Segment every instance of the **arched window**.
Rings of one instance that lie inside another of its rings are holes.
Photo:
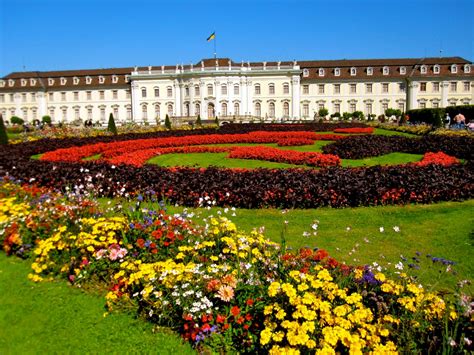
[[[200,105],[201,104],[197,103],[195,105],[195,114],[198,115],[200,114]]]
[[[142,98],[146,98],[147,94],[147,92],[146,88],[142,87],[144,88],[141,88],[141,90]]]
[[[227,103],[222,103],[221,108],[222,113],[221,111],[221,113],[223,116],[227,116],[228,112],[227,107]]]
[[[354,67],[353,66],[350,70],[350,75],[352,76],[356,75],[356,68]]]
[[[213,103],[209,103],[208,106],[208,118],[211,119],[215,117],[215,116],[214,104]]]
[[[173,115],[173,106],[172,104],[168,104],[168,115],[171,116]]]
[[[275,88],[274,84],[269,84],[269,94],[271,95],[275,94]]]
[[[160,106],[161,105],[157,104],[155,106],[155,118],[158,118],[159,120],[160,116]]]
[[[185,103],[184,107],[185,111],[185,116],[188,117],[190,116],[190,107],[189,103]]]
[[[284,102],[283,107],[283,112],[284,116],[288,117],[289,115],[289,104],[288,102]]]
[[[383,69],[383,75],[388,75],[389,73],[389,68],[388,66],[384,66]]]
[[[269,102],[269,116],[270,118],[274,118],[275,116],[275,105],[272,101],[270,104]]]
[[[255,116],[260,117],[261,115],[261,104],[258,102],[256,102],[255,105]]]
[[[261,93],[260,84],[256,84],[255,87],[255,95],[260,95]]]
[[[142,117],[145,121],[148,117],[146,116],[148,116],[147,113],[147,107],[146,105],[142,105]]]
[[[284,83],[283,86],[283,93],[285,94],[289,94],[289,85],[288,83]]]
[[[240,106],[238,102],[234,103],[234,115],[238,116],[239,114],[240,116]]]

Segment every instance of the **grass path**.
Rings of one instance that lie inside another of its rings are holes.
[[[114,314],[103,317],[105,300],[101,295],[85,294],[82,290],[70,286],[65,282],[47,282],[36,284],[27,279],[30,263],[14,257],[6,257],[4,253],[0,253],[0,354],[10,354],[97,353],[146,353],[175,354],[190,354],[194,353],[189,345],[182,343],[178,336],[170,332],[153,333],[152,325],[126,314]]]

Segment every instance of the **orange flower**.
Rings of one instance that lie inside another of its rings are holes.
[[[208,291],[212,292],[213,291],[217,290],[220,286],[220,282],[216,279],[213,279],[208,282],[206,287]]]
[[[233,288],[229,286],[224,285],[220,287],[217,293],[217,297],[221,299],[222,301],[227,302],[228,302],[234,298],[234,292]]]
[[[233,306],[231,310],[231,314],[235,317],[239,315],[240,313],[240,308],[237,306]]]
[[[222,283],[226,284],[231,287],[234,288],[236,287],[237,281],[234,275],[227,275],[222,278]]]

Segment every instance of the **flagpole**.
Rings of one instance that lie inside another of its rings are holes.
[[[217,55],[216,48],[217,37],[215,35],[215,30],[214,32],[214,59],[217,59]]]

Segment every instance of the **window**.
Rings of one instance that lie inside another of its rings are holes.
[[[208,96],[212,96],[213,94],[213,86],[211,85],[209,85],[208,84],[207,89]]]
[[[227,103],[222,103],[221,107],[222,113],[221,111],[221,115],[226,116],[227,116],[228,112],[227,107]]]
[[[126,112],[127,116],[127,120],[131,120],[132,118],[132,112],[131,107],[127,107]]]
[[[35,102],[36,100],[36,93],[31,93],[31,101]]]
[[[261,91],[260,89],[260,85],[258,84],[256,84],[255,87],[255,95],[260,95]]]
[[[52,108],[49,108],[49,114],[51,118],[53,118],[55,113],[55,111],[54,107],[50,107]]]
[[[398,84],[399,92],[404,93],[406,89],[405,84],[406,83],[400,83]]]
[[[318,93],[320,94],[324,94],[325,92],[325,85],[323,84],[319,84],[318,87]]]
[[[173,87],[169,86],[167,88],[167,97],[172,97],[173,93],[172,95],[172,88]]]
[[[188,86],[186,86],[185,89],[185,95],[187,98],[190,94],[190,91]]]
[[[371,83],[367,83],[366,86],[366,93],[372,93],[372,85]]]
[[[197,103],[195,105],[195,113],[196,115],[200,114],[200,105],[201,104]]]
[[[325,75],[325,70],[323,68],[319,68],[318,73],[319,76],[321,77]]]
[[[450,85],[451,92],[456,92],[457,90],[457,82],[451,82]]]
[[[440,86],[438,82],[434,82],[433,84],[432,82],[433,88],[433,92],[439,92]]]
[[[401,68],[400,66],[400,73],[401,75],[405,75],[406,73],[406,67],[402,66]]]
[[[146,98],[147,96],[147,92],[146,88],[141,88],[141,94],[142,98]]]
[[[225,84],[224,83],[221,87],[221,94],[223,95],[227,95],[227,85]]]
[[[303,69],[303,77],[308,77],[309,75],[309,69],[305,69],[307,68]]]
[[[184,115],[187,117],[191,116],[190,115],[190,107],[189,103],[185,103],[184,106]]]
[[[168,114],[169,116],[173,116],[173,106],[172,104],[168,104]]]
[[[464,67],[464,73],[469,73],[471,72],[471,68],[470,64],[465,64]]]
[[[426,102],[420,102],[419,105],[420,108],[422,109],[426,108]]]
[[[142,105],[142,118],[143,120],[147,120],[148,116],[147,118],[148,115],[147,114],[147,107],[146,105]]]
[[[372,103],[366,103],[365,108],[365,114],[367,115],[372,114]]]
[[[385,113],[385,112],[388,108],[388,103],[384,102],[383,104],[382,102],[382,112]]]
[[[54,94],[55,93],[51,92],[49,94],[49,100],[52,101],[54,100]]]
[[[399,102],[398,105],[398,109],[403,112],[405,111],[405,106],[404,102]]]
[[[275,104],[272,102],[270,102],[269,105],[269,116],[270,118],[274,118],[275,116]]]
[[[357,72],[356,68],[354,67],[353,66],[350,70],[350,74],[351,76],[355,76]]]
[[[91,84],[92,80],[93,79],[89,76],[87,76],[86,79],[86,84]]]
[[[433,66],[433,73],[435,74],[439,74],[440,72],[440,66],[436,64],[436,65]]]
[[[4,103],[5,102],[5,98],[4,94],[0,94],[0,103]]]
[[[112,83],[117,83],[118,81],[118,77],[115,75],[113,75],[112,78]]]
[[[119,118],[119,110],[117,106],[113,108],[113,115],[115,120],[118,120]]]
[[[61,101],[66,101],[66,92],[61,92]]]
[[[465,82],[463,83],[464,89],[465,93],[466,92],[470,91],[470,82]]]
[[[101,100],[104,100],[105,98],[105,91],[99,91],[99,95]]]
[[[439,102],[436,101],[432,103],[432,107],[435,108],[439,108]]]
[[[197,85],[195,87],[195,96],[200,96],[200,87],[201,86]]]
[[[283,93],[285,94],[289,94],[289,84],[285,83],[284,85],[283,83]]]
[[[87,91],[86,93],[87,97],[87,100],[91,100],[92,98],[92,92],[91,91]]]
[[[350,103],[350,104],[349,108],[350,107],[349,111],[352,113],[356,111],[356,103]]]
[[[74,119],[76,120],[80,119],[80,111],[78,107],[75,107],[74,110]]]
[[[37,119],[37,110],[36,108],[32,108],[32,119],[35,120]]]
[[[131,94],[129,89],[127,89],[126,91],[125,89],[126,95],[126,99],[130,99],[131,98]]]
[[[112,91],[113,97],[113,99],[118,99],[118,90],[114,90]]]
[[[90,108],[87,108],[87,118],[88,120],[92,120],[92,108],[88,107]]]
[[[77,101],[79,100],[79,92],[74,92],[74,100]]]
[[[340,84],[334,84],[334,94],[340,94]]]
[[[61,78],[60,81],[61,86],[62,85],[66,85],[67,81],[67,79],[65,78]]]
[[[154,89],[154,97],[159,97],[159,89],[160,88],[156,87]]]
[[[453,64],[452,66],[451,64],[451,73],[457,73],[457,65]]]
[[[367,70],[367,75],[369,76],[373,75],[373,68],[372,67],[368,67]]]
[[[389,91],[389,84],[387,83],[382,83],[382,93],[388,93]]]
[[[157,104],[154,106],[155,110],[155,118],[159,119],[160,117],[160,106],[161,105]]]
[[[309,94],[309,85],[304,85],[302,86],[303,90],[303,94]]]
[[[239,103],[235,102],[237,103],[234,103],[234,115],[238,115],[236,116],[240,115],[240,107]]]
[[[67,109],[68,108],[64,107],[62,109],[62,120],[65,121],[67,120]]]
[[[305,103],[304,105],[303,103],[303,115],[304,117],[308,117],[309,115],[309,104]]]
[[[350,84],[350,93],[356,93],[356,84]]]
[[[335,68],[334,71],[334,75],[336,76],[340,76],[340,68]]]
[[[100,119],[101,121],[105,121],[105,109],[106,108],[102,107],[100,109]]]
[[[289,115],[289,104],[288,102],[284,102],[283,107],[283,115],[286,117],[290,116]]]
[[[325,107],[324,103],[319,103],[318,106],[318,110],[324,109]]]
[[[26,102],[27,100],[27,94],[26,93],[22,93],[21,98],[22,96],[22,102]]]
[[[235,85],[234,86],[234,95],[239,95],[239,85],[237,84]]]
[[[255,115],[258,117],[262,116],[261,115],[261,104],[258,102],[256,102],[255,105]]]
[[[10,93],[12,94],[9,94],[10,98],[10,102],[14,102],[14,94]]]
[[[99,83],[102,84],[105,82],[105,77],[101,76],[99,76]]]
[[[270,95],[274,95],[275,93],[275,88],[274,84],[269,84],[269,93]]]
[[[427,85],[426,84],[428,83],[424,82],[421,82],[420,85],[420,92],[426,92],[426,87]]]
[[[384,66],[382,72],[383,70],[383,75],[389,75],[389,68],[388,66]]]
[[[423,64],[420,68],[421,75],[422,74],[426,74],[427,72],[427,67],[424,65]]]

